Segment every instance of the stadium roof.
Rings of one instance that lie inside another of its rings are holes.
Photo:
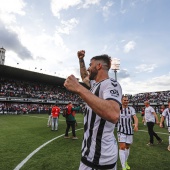
[[[0,77],[4,77],[14,79],[16,79],[28,81],[32,81],[44,83],[60,85],[61,86],[63,86],[65,79],[63,78],[58,77],[44,74],[31,71],[21,69],[8,66],[4,65],[0,65]]]

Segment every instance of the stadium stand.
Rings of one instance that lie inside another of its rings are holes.
[[[0,83],[1,81],[0,88],[0,112],[3,113],[13,113],[11,112],[21,113],[36,112],[43,113],[47,112],[48,108],[51,104],[54,104],[57,100],[61,106],[62,107],[68,103],[68,101],[73,101],[74,106],[75,105],[79,105],[84,103],[83,102],[79,96],[68,91],[64,88],[63,84],[65,80],[65,79],[53,76],[38,73],[20,69],[7,66],[3,65],[0,65]]]
[[[15,114],[24,113],[30,113],[28,112],[35,113],[46,113],[50,105],[55,104],[56,100],[59,101],[60,107],[63,108],[70,101],[72,101],[74,105],[85,105],[81,98],[77,95],[72,93],[66,89],[63,85],[65,80],[64,78],[57,77],[35,72],[7,66],[5,65],[0,65],[0,113],[17,113]],[[137,112],[141,112],[144,105],[144,101],[149,100],[151,105],[159,112],[162,105],[168,105],[167,101],[170,96],[170,91],[160,91],[158,92],[153,92],[134,94],[136,95],[127,94],[128,98],[129,96],[130,103],[136,110]]]

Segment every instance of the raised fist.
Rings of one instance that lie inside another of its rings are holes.
[[[80,59],[84,58],[85,54],[85,50],[81,50],[77,52],[77,55],[79,59]]]

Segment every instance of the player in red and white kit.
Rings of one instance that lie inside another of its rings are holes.
[[[58,105],[58,102],[56,102],[55,106],[52,107],[52,124],[51,128],[52,126],[52,131],[55,130],[57,131],[58,129],[58,119],[60,112],[60,108],[56,105]]]

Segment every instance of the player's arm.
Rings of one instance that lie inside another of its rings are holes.
[[[156,124],[159,124],[158,116],[157,116],[156,112],[152,112],[152,113],[154,116],[156,120]]]
[[[134,125],[133,123],[134,129],[134,131],[138,131],[138,119],[136,115],[137,114],[133,115],[134,121]]]
[[[79,111],[80,110],[80,106],[76,107],[74,107],[73,106],[72,111]]]
[[[79,59],[80,69],[80,73],[82,80],[86,85],[90,87],[90,83],[88,82],[90,82],[88,76],[88,72],[87,72],[84,60],[85,52],[84,50],[81,50],[77,52],[77,55]]]
[[[69,90],[76,93],[87,103],[89,107],[91,107],[94,112],[98,115],[104,119],[113,123],[117,123],[117,122],[119,118],[120,110],[120,106],[118,102],[111,100],[105,100],[98,97],[92,93],[87,89],[80,84],[76,79],[75,76],[72,75],[68,77],[64,84],[65,87]]]
[[[145,120],[145,116],[144,114],[142,121],[144,124]]]
[[[162,114],[160,122],[160,126],[162,129],[163,125],[164,124],[162,124],[165,119],[165,118]]]
[[[119,119],[120,111],[120,106],[116,101],[110,100],[105,100],[100,98],[96,96],[88,90],[83,87],[84,88],[80,88],[78,94],[79,92],[80,97],[90,106],[95,113],[104,119],[113,123],[117,123],[118,119]]]

